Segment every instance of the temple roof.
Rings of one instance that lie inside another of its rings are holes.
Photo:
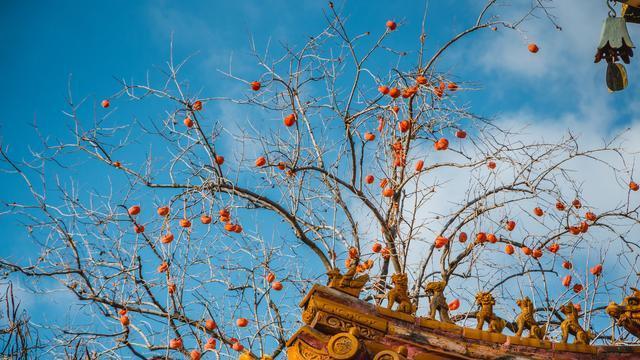
[[[374,305],[337,289],[315,285],[304,298],[300,304],[303,309],[302,319],[306,325],[302,326],[290,339],[287,344],[289,359],[398,359],[587,359],[640,359],[640,347],[626,346],[597,346],[581,344],[566,344],[532,338],[511,336],[463,327],[431,319],[420,317]]]

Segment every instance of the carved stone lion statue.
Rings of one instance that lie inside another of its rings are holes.
[[[569,334],[574,335],[575,337],[574,344],[588,344],[593,337],[591,333],[584,330],[580,324],[578,320],[578,312],[571,301],[565,305],[560,308],[560,311],[566,315],[566,318],[562,322],[560,326],[562,333],[562,343],[567,343]]]
[[[482,330],[484,323],[487,322],[489,326],[488,331],[495,333],[501,333],[504,328],[506,324],[505,320],[500,318],[493,313],[493,307],[495,304],[495,300],[491,293],[487,292],[479,292],[476,296],[476,303],[481,307],[476,316],[477,322],[476,330]]]
[[[634,288],[630,288],[634,291],[632,295],[625,297],[621,304],[617,304],[612,302],[607,306],[606,311],[608,315],[615,319],[618,325],[623,327],[632,334],[637,337],[640,337],[640,290]]]
[[[397,311],[409,314],[413,313],[415,310],[412,304],[408,295],[408,279],[406,274],[401,273],[392,275],[392,282],[395,286],[388,292],[387,297],[388,302],[387,305],[387,309],[393,309],[394,304],[398,303]]]
[[[516,303],[520,308],[521,312],[516,319],[517,329],[516,336],[521,337],[525,329],[529,330],[529,338],[543,339],[546,333],[546,326],[540,327],[536,321],[534,316],[535,312],[533,307],[533,303],[528,296],[524,298],[517,300]]]
[[[369,279],[369,275],[365,274],[360,276],[355,276],[357,273],[357,268],[358,262],[354,260],[350,265],[345,274],[341,274],[337,268],[332,269],[327,273],[329,280],[328,286],[336,289],[353,296],[358,297],[362,289]]]
[[[447,283],[446,281],[436,281],[427,283],[424,287],[426,295],[430,297],[429,307],[429,318],[435,320],[436,313],[439,313],[440,321],[449,323],[453,323],[452,322],[449,316],[449,310],[447,302],[445,297],[443,293],[446,287]]]

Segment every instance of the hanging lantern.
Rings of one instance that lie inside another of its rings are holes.
[[[606,81],[608,89],[613,92],[623,90],[628,84],[626,70],[623,65],[618,62],[622,60],[625,64],[629,64],[632,56],[633,58],[633,49],[634,45],[630,37],[624,17],[617,17],[611,0],[606,1],[610,9],[609,16],[604,22],[600,41],[594,62],[597,63],[604,59],[607,63]]]
[[[626,64],[630,64],[630,59],[633,55],[633,49],[634,45],[628,32],[625,19],[621,17],[608,17],[603,24],[600,43],[596,54],[595,61],[597,63],[604,59],[609,63],[617,62],[621,59]]]

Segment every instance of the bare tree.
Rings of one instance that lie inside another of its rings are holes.
[[[246,79],[229,68],[221,73],[248,86],[244,98],[208,97],[191,91],[179,74],[189,59],[176,63],[172,53],[161,80],[136,83],[121,81],[121,90],[108,99],[114,103],[127,99],[163,105],[165,117],[119,124],[106,101],[90,121],[82,114],[87,102],[68,95],[71,141],[43,140],[44,148],[26,162],[13,161],[4,146],[1,153],[8,172],[21,177],[33,196],[31,202],[5,204],[26,224],[42,252],[28,265],[0,259],[3,269],[35,279],[54,279],[90,309],[96,321],[80,326],[63,326],[51,350],[71,358],[167,357],[194,351],[225,357],[247,348],[256,356],[282,357],[286,341],[298,322],[297,300],[312,284],[323,281],[324,272],[342,267],[342,261],[358,262],[358,270],[372,275],[363,298],[382,303],[392,273],[408,273],[412,285],[411,298],[417,306],[425,296],[422,284],[434,280],[448,281],[447,294],[473,300],[472,290],[491,290],[508,311],[517,297],[528,294],[550,325],[559,324],[559,305],[581,298],[586,328],[596,323],[610,297],[616,298],[636,282],[635,274],[603,281],[599,271],[579,288],[560,290],[559,275],[572,274],[575,279],[584,278],[577,266],[571,270],[561,267],[589,248],[604,260],[610,247],[589,234],[596,230],[621,249],[618,265],[637,270],[637,245],[629,235],[638,218],[638,205],[629,186],[632,169],[618,139],[585,149],[571,132],[555,141],[528,141],[520,135],[527,129],[506,129],[458,104],[458,94],[474,87],[439,70],[439,60],[457,43],[480,31],[519,30],[524,20],[540,15],[559,28],[545,1],[534,1],[520,19],[504,20],[495,11],[498,0],[488,0],[473,25],[432,51],[428,52],[424,22],[415,53],[393,49],[391,37],[404,25],[390,22],[384,32],[353,34],[332,3],[324,14],[328,26],[299,48],[285,47],[275,55],[252,44],[251,50],[262,73],[259,79]],[[572,169],[578,161],[603,165],[620,181],[619,206],[594,213]],[[116,168],[118,186],[95,189],[46,176],[48,168],[74,166],[81,158]],[[207,116],[207,108],[220,102],[247,110],[253,119],[243,128]],[[599,342],[633,341],[623,331],[608,339],[604,328],[596,330]],[[468,310],[453,317],[463,325],[474,319],[472,300]],[[440,193],[455,194],[443,202]]]
[[[26,359],[33,358],[38,352],[40,345],[38,335],[31,325],[30,320],[26,312],[20,308],[20,301],[16,299],[13,287],[13,283],[7,283],[3,294],[0,298],[2,313],[0,316],[2,327],[0,330],[0,338],[2,341],[2,356],[7,358],[18,359]]]

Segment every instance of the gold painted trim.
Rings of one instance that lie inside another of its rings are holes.
[[[598,349],[594,346],[583,344],[574,344],[556,343],[552,343],[552,350],[555,352],[568,352],[585,353],[596,354]]]
[[[415,317],[411,315],[404,313],[387,309],[387,308],[379,306],[376,306],[375,308],[378,314],[388,317],[411,323],[415,323]]]
[[[419,324],[421,327],[426,328],[445,331],[457,334],[458,335],[462,335],[463,327],[450,323],[443,322],[427,318],[418,318]]]
[[[349,333],[341,333],[332,337],[327,345],[327,350],[329,354],[333,359],[342,360],[348,360],[352,359],[356,356],[360,349],[360,344],[357,338],[353,335]]]
[[[343,318],[366,326],[383,332],[386,332],[388,328],[388,323],[386,320],[378,318],[377,317],[361,313],[354,309],[323,298],[314,298],[310,303],[316,310],[332,314]]]
[[[524,337],[508,336],[508,340],[511,345],[524,346],[533,347],[541,349],[550,350],[552,347],[552,343],[548,341],[544,341],[537,339]]]
[[[320,342],[324,343],[329,342],[330,336],[324,334],[310,327],[305,325],[303,326],[294,333],[287,342],[286,345],[288,347],[292,346],[295,341],[299,339],[302,335],[307,334],[314,338]]]
[[[487,341],[500,344],[505,343],[507,339],[505,335],[498,333],[494,333],[486,331],[469,328],[463,328],[463,335],[464,337],[476,340]]]

